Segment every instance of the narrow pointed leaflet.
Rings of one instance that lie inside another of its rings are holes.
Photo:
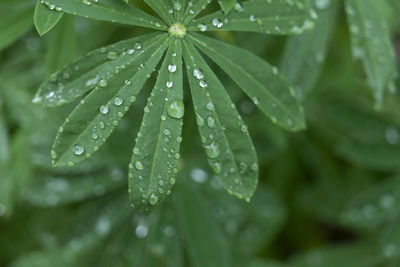
[[[49,31],[58,23],[61,18],[63,14],[63,12],[57,12],[52,10],[48,7],[42,4],[41,5],[41,0],[38,0],[35,8],[34,15],[34,24],[38,32],[41,36],[45,34]]]
[[[123,1],[109,0],[67,0],[69,1],[61,0],[43,0],[42,2],[49,7],[53,7],[54,12],[63,12],[97,20],[101,20],[114,22],[124,24],[146,27],[161,30],[161,29],[165,30],[167,25],[160,19],[152,16],[133,6]]]
[[[142,46],[141,44],[157,36],[160,33],[153,33],[121,41],[111,45],[97,49],[88,53],[85,57],[79,59],[73,63],[66,66],[60,70],[52,74],[39,88],[33,101],[47,107],[53,107],[62,105],[73,101],[85,94],[97,86],[100,80],[109,75],[121,64],[120,59],[122,55],[124,61],[126,57],[125,53],[132,54]]]
[[[188,30],[199,31],[212,31],[219,30],[259,32],[262,33],[282,35],[302,33],[304,30],[311,29],[314,25],[314,21],[317,17],[316,13],[303,1],[293,1],[273,0],[269,1],[263,0],[254,0],[241,3],[237,2],[232,11],[225,15],[221,10],[191,22],[188,26]]]
[[[196,1],[189,1],[188,5],[183,16],[183,24],[185,25],[192,21],[200,12],[206,8],[208,4],[210,4],[212,0],[200,0]]]
[[[236,2],[236,0],[218,0],[219,5],[220,5],[222,10],[225,14],[229,13],[230,10],[235,6]]]
[[[175,182],[178,165],[180,143],[182,139],[181,133],[182,129],[184,110],[183,98],[182,57],[181,39],[171,37],[169,44],[169,48],[157,78],[157,81],[146,106],[142,124],[137,135],[137,139],[129,169],[129,186],[130,198],[133,205],[140,210],[147,210],[152,206],[156,205],[164,200],[170,193]]]
[[[215,40],[192,32],[189,36],[196,46],[198,47],[224,70],[252,100],[254,104],[274,122],[284,128],[294,131],[300,130],[305,128],[305,121],[303,109],[296,97],[296,93],[285,78],[279,73],[277,68],[270,66],[267,62],[255,55],[245,50],[220,41]]]
[[[213,170],[221,184],[228,192],[242,199],[250,200],[257,186],[258,178],[258,166],[256,153],[246,126],[243,121],[222,84],[201,56],[190,42],[184,42],[184,57],[187,70],[196,118],[204,149],[208,159],[209,164]]]
[[[172,8],[171,1],[169,0],[145,0],[146,3],[166,22],[170,24],[174,23],[173,22],[173,16],[171,11],[173,11]]]
[[[161,34],[141,44],[141,49],[132,54],[126,53],[117,59],[120,63],[116,68],[113,73],[100,80],[95,89],[86,96],[68,117],[64,123],[60,128],[53,147],[52,156],[55,165],[58,166],[72,165],[85,159],[91,156],[91,154],[97,151],[113,131],[129,108],[132,103],[136,101],[136,96],[140,91],[163,55],[168,43],[166,34]]]

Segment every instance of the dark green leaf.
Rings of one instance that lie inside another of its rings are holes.
[[[190,42],[185,42],[185,46],[184,55],[197,122],[203,145],[209,164],[215,173],[221,184],[228,192],[238,197],[249,201],[253,194],[257,186],[258,180],[258,166],[256,154],[246,126],[235,107],[225,89],[216,76],[201,56]]]
[[[283,76],[278,71],[276,67],[271,67],[267,62],[255,55],[247,51],[225,43],[197,34],[191,34],[190,39],[197,46],[223,69],[241,88],[251,99],[255,105],[275,123],[287,129],[294,131],[300,130],[305,128],[305,122],[303,109],[298,101],[294,90]]]
[[[171,192],[172,187],[175,183],[176,175],[178,169],[179,150],[182,139],[181,134],[183,122],[184,108],[183,98],[182,55],[181,39],[171,38],[169,48],[157,78],[157,81],[146,106],[142,124],[137,136],[138,136],[129,168],[129,183],[130,197],[132,204],[140,210],[147,210],[152,206],[154,206],[163,201]]]
[[[53,10],[42,4],[41,5],[41,0],[38,0],[35,8],[34,15],[34,24],[38,32],[41,36],[45,34],[49,31],[58,23],[64,13]]]
[[[85,0],[71,0],[67,1],[63,0],[47,0],[43,3],[49,6],[54,5],[56,10],[68,13],[98,20],[102,20],[120,23],[124,24],[133,25],[152,28],[160,30],[162,29],[166,29],[166,25],[163,21],[144,12],[131,5],[119,0],[103,0],[99,1]]]
[[[169,12],[173,10],[172,8],[171,1],[169,0],[145,0],[145,1],[152,9],[156,11],[159,16],[169,24],[172,24],[173,20],[173,15]]]
[[[283,35],[292,34],[297,34],[301,33],[305,30],[311,29],[314,25],[314,21],[317,17],[315,11],[309,8],[305,1],[288,1],[274,0],[270,1],[260,0],[254,0],[235,4],[235,10],[226,15],[221,11],[215,12],[192,22],[188,26],[189,30],[200,31],[211,31],[220,30],[261,32],[262,33]]]
[[[129,108],[132,103],[136,101],[136,96],[140,91],[158,63],[167,47],[166,34],[161,34],[143,43],[141,48],[132,54],[128,53],[124,53],[113,61],[115,65],[115,69],[109,69],[110,73],[98,82],[98,84],[92,92],[86,96],[68,117],[60,128],[53,147],[52,153],[52,157],[56,166],[70,166],[87,158],[97,151],[113,131]]]

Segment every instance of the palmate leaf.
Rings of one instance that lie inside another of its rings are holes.
[[[28,31],[33,25],[32,20],[33,7],[29,4],[16,4],[15,6],[11,5],[7,7],[2,10],[0,8],[0,50],[1,50],[10,45]]]
[[[47,107],[53,107],[62,105],[71,102],[85,94],[99,84],[99,81],[109,75],[121,64],[121,60],[125,60],[126,56],[124,52],[129,54],[133,53],[141,47],[143,43],[155,37],[159,33],[153,33],[126,40],[104,47],[100,48],[88,53],[86,56],[66,66],[58,72],[52,74],[40,87],[33,101]]]
[[[296,1],[274,0],[269,1],[261,0],[246,1],[242,4],[238,3],[235,6],[235,10],[226,15],[221,11],[213,13],[189,23],[188,29],[194,31],[211,31],[220,30],[260,32],[264,33],[281,35],[294,34],[298,34],[313,27],[314,21],[317,17],[316,13],[305,4],[305,1]]]
[[[174,203],[177,212],[178,224],[184,243],[187,248],[191,265],[195,267],[201,267],[205,266],[210,267],[226,267],[231,266],[231,257],[229,248],[229,244],[216,222],[214,221],[211,213],[211,209],[207,208],[202,200],[200,193],[196,190],[187,182],[182,182],[179,189],[174,196],[176,197]]]
[[[388,26],[384,16],[380,11],[381,2],[374,0],[346,0],[345,3],[351,36],[353,57],[362,61],[367,77],[368,84],[371,88],[378,108],[382,105],[384,94],[389,87],[393,86],[396,70],[396,65],[395,54]]]
[[[53,11],[48,7],[42,4],[41,5],[41,0],[38,0],[35,8],[34,15],[34,24],[39,34],[42,36],[51,30],[60,20],[64,13],[60,12],[55,12]]]
[[[136,101],[136,96],[140,91],[158,63],[162,56],[167,46],[167,34],[161,34],[143,43],[141,49],[131,54],[128,52],[123,54],[115,60],[116,66],[110,74],[102,79],[92,92],[86,96],[68,117],[64,123],[60,128],[53,147],[52,153],[52,157],[56,166],[61,166],[72,165],[87,158],[101,146],[113,131],[132,103]]]
[[[210,165],[223,187],[235,196],[249,200],[253,194],[257,186],[258,180],[258,166],[256,154],[247,129],[234,105],[230,99],[223,86],[204,60],[190,42],[185,42],[184,48],[184,55],[196,117],[202,143]]]
[[[46,0],[42,2],[49,7],[54,7],[55,12],[63,12],[75,15],[83,16],[91,19],[102,20],[137,26],[147,27],[160,30],[162,29],[166,29],[165,23],[161,20],[148,14],[137,8],[122,1],[108,0],[95,1],[91,0],[71,0],[67,1],[63,0]]]
[[[138,135],[131,162],[129,166],[129,184],[130,198],[133,205],[141,210],[146,210],[162,201],[171,193],[171,189],[175,182],[177,170],[177,165],[179,157],[179,149],[182,139],[181,134],[183,122],[184,108],[183,99],[182,56],[182,51],[181,39],[171,38],[169,42],[169,48],[158,75],[157,81],[145,108],[145,114]]]
[[[305,128],[304,112],[298,101],[294,90],[283,76],[278,72],[277,68],[271,66],[265,61],[253,54],[247,51],[220,41],[215,40],[192,32],[189,37],[194,43],[198,47],[223,69],[251,99],[255,105],[275,123],[284,128],[294,131],[300,130]]]
[[[304,32],[303,34],[289,37],[282,57],[280,70],[285,77],[295,86],[297,93],[301,96],[310,92],[319,76],[331,36],[338,8],[339,0],[327,1],[322,1],[312,0],[316,3],[328,3],[324,5],[320,4],[316,6],[318,16],[318,20],[315,22],[315,26],[312,30]]]

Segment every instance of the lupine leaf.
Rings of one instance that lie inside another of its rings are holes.
[[[188,1],[186,0],[171,0],[173,8],[172,10],[174,15],[175,21],[181,21],[181,20],[183,17],[184,13],[186,10],[186,3],[188,3]]]
[[[73,101],[94,88],[102,78],[111,74],[117,66],[121,64],[121,59],[118,59],[124,52],[131,53],[143,43],[155,37],[159,33],[153,33],[122,41],[105,47],[100,48],[88,53],[86,56],[66,66],[59,71],[52,74],[49,79],[44,82],[40,87],[33,101],[47,107],[53,107],[62,105]],[[121,57],[124,60],[126,56]]]
[[[398,175],[391,177],[371,186],[356,196],[352,200],[343,212],[342,217],[342,221],[344,224],[358,228],[374,229],[383,223],[394,218],[399,215],[400,197],[399,192],[400,178]]]
[[[309,9],[308,5],[304,4],[304,1],[298,1],[295,3],[291,1],[274,0],[270,1],[260,0],[254,0],[236,4],[235,10],[226,15],[221,11],[215,12],[190,23],[188,29],[196,31],[213,31],[217,30],[230,31],[246,31],[282,35],[302,33],[305,30],[312,28],[314,24],[314,20],[317,16],[315,12]]]
[[[210,267],[226,267],[231,266],[229,249],[229,245],[225,237],[212,217],[211,210],[204,205],[203,196],[187,182],[183,182],[176,194],[175,205],[177,213],[179,229],[180,228],[185,247],[187,248],[191,264],[195,267],[201,267],[205,266]]]
[[[308,93],[313,88],[315,83],[319,76],[325,57],[326,52],[331,36],[338,7],[338,0],[328,1],[324,1],[312,0],[317,3],[328,3],[324,5],[320,4],[320,6],[316,5],[318,19],[315,23],[315,27],[311,30],[307,31],[300,35],[292,36],[288,38],[281,62],[281,67],[280,69],[283,75],[295,86],[297,93],[301,96]]]
[[[173,20],[173,15],[168,12],[171,10],[172,10],[171,0],[145,0],[145,1],[153,10],[157,12],[158,16],[159,14],[161,18],[167,22],[167,23],[172,24]]]
[[[59,24],[54,30],[50,42],[46,56],[46,65],[47,73],[51,74],[61,68],[75,58],[77,51],[77,43],[74,24],[75,21],[73,17],[68,15],[69,16],[64,16],[63,20]]]
[[[166,34],[162,34],[143,43],[142,48],[132,54],[124,53],[115,60],[116,66],[109,75],[103,78],[91,93],[86,96],[68,117],[60,129],[53,146],[52,157],[56,166],[61,166],[72,165],[87,158],[101,146],[113,131],[125,113],[136,99],[136,95],[140,92],[148,78],[160,60],[167,46],[166,38]]]
[[[218,0],[219,4],[220,5],[222,9],[225,14],[229,13],[230,10],[235,6],[236,0]]]
[[[208,4],[212,2],[212,0],[200,0],[196,1],[191,1],[191,5],[189,2],[187,7],[183,16],[183,22],[185,25],[190,22],[194,18],[203,10],[205,9]]]
[[[395,75],[396,67],[395,54],[388,26],[384,16],[380,11],[380,1],[372,0],[346,0],[345,2],[347,15],[351,36],[353,57],[362,61],[367,77],[367,81],[373,93],[377,107],[382,105],[384,95],[389,86],[393,86],[393,82]]]
[[[130,198],[133,205],[141,210],[147,210],[151,207],[161,202],[171,193],[171,189],[175,182],[178,165],[180,143],[182,140],[181,134],[183,122],[184,109],[183,96],[182,59],[182,48],[180,39],[171,38],[169,42],[170,45],[163,63],[154,88],[148,101],[140,130],[139,131],[131,162],[129,166],[129,182]]]
[[[215,173],[222,186],[232,194],[240,198],[250,199],[256,189],[258,181],[258,166],[256,154],[246,126],[235,107],[225,89],[216,76],[201,56],[190,42],[185,42],[184,55],[197,122],[203,145],[209,164]]]
[[[86,17],[92,19],[108,21],[131,25],[153,28],[159,30],[167,28],[164,22],[158,18],[152,16],[133,6],[122,1],[108,0],[92,1],[94,0],[71,0],[67,1],[63,0],[45,0],[44,4],[49,5],[55,5],[55,8],[63,12]]]
[[[275,123],[284,128],[294,131],[300,130],[305,128],[304,112],[298,101],[294,90],[283,76],[278,72],[277,68],[271,66],[266,62],[257,56],[247,51],[220,41],[215,40],[201,35],[192,33],[189,39],[223,69],[241,88],[251,99],[255,105],[267,115]]]
[[[24,191],[24,199],[33,205],[41,207],[47,207],[65,205],[82,201],[93,197],[100,196],[125,184],[124,179],[124,173],[119,169],[110,168],[109,170],[102,170],[101,172],[88,175],[87,174],[83,174],[72,176],[45,175],[42,179],[38,179]]]
[[[33,7],[29,5],[22,5],[3,10],[0,17],[0,51],[14,42],[29,30],[33,24],[32,19]]]
[[[35,8],[34,15],[34,24],[39,34],[42,36],[51,30],[59,21],[63,15],[63,13],[52,10],[46,6],[42,4],[41,5],[41,0],[38,0]]]

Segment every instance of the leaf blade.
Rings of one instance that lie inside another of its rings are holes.
[[[198,127],[209,164],[214,171],[218,179],[224,188],[237,197],[249,200],[252,196],[257,186],[258,180],[258,165],[255,150],[249,135],[247,128],[231,100],[225,89],[216,76],[191,43],[185,41],[184,50],[184,57],[189,79],[190,88],[197,119]],[[212,91],[207,89],[212,87]]]
[[[219,31],[219,30],[260,32],[262,33],[282,35],[294,34],[298,34],[313,27],[316,16],[314,11],[309,9],[307,4],[300,0],[296,5],[290,1],[281,1],[275,0],[271,1],[257,0],[247,1],[242,4],[239,3],[235,5],[235,10],[225,16],[221,10],[196,20],[188,25],[188,29],[194,31]]]
[[[40,35],[41,36],[42,36],[51,30],[60,20],[63,15],[63,13],[61,12],[53,11],[41,3],[41,0],[38,0],[35,8],[34,15],[34,24],[36,29]]]
[[[124,24],[147,27],[160,30],[161,29],[166,29],[165,23],[161,20],[148,14],[137,8],[122,1],[106,0],[95,2],[76,0],[65,1],[63,0],[46,0],[46,5],[54,5],[63,12],[98,20],[110,21]]]
[[[256,106],[276,124],[286,129],[293,131],[297,131],[305,128],[305,121],[303,109],[298,101],[294,90],[289,84],[283,76],[279,74],[276,68],[272,67],[266,62],[257,56],[245,50],[236,47],[198,34],[192,33],[189,37],[197,47],[210,57],[215,62],[232,78],[251,99]],[[265,88],[268,84],[269,89]]]
[[[182,130],[184,109],[183,98],[183,91],[181,39],[171,38],[168,51],[160,70],[155,87],[152,92],[145,110],[145,114],[138,135],[131,162],[129,166],[129,180],[130,198],[133,205],[140,210],[147,210],[161,202],[168,196],[175,182],[175,176],[177,169]]]
[[[121,59],[118,65],[122,66],[117,75],[113,73],[109,76],[101,80],[94,90],[83,99],[68,117],[60,128],[55,140],[53,147],[52,154],[53,161],[55,166],[69,166],[82,161],[86,158],[90,157],[103,144],[113,131],[132,103],[136,101],[136,96],[140,91],[165,51],[167,35],[161,34],[151,39],[144,43],[142,52],[138,52],[134,55],[125,54],[125,58]],[[143,61],[145,62],[144,66],[140,67]]]

